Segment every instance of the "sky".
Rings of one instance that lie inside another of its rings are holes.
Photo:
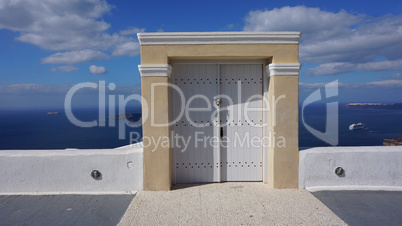
[[[386,0],[382,1],[301,1],[297,0],[265,1],[116,1],[89,0],[84,1],[36,0],[0,0],[0,109],[25,108],[52,108],[63,107],[65,96],[71,87],[80,83],[95,83],[100,86],[114,83],[117,87],[107,95],[128,95],[141,92],[140,85],[140,75],[137,67],[140,63],[139,45],[136,34],[140,32],[250,31],[302,31],[302,36],[300,43],[300,60],[302,67],[299,78],[300,104],[311,93],[331,82],[338,81],[339,91],[337,102],[380,102],[391,103],[402,102],[402,2]],[[73,106],[88,107],[97,105],[98,94],[96,89],[86,88],[79,91],[73,98]]]

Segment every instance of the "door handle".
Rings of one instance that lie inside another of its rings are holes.
[[[223,136],[223,127],[220,127],[220,137],[222,140]]]

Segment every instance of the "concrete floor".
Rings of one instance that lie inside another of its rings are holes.
[[[89,225],[114,225],[118,224],[135,195],[30,195],[16,196],[0,196],[0,225]]]
[[[153,225],[175,225],[179,224],[190,225],[201,225],[222,224],[229,225],[252,224],[258,224],[271,225],[275,224],[286,225],[284,224],[297,225],[301,224],[310,225],[346,225],[343,221],[309,192],[305,190],[276,190],[270,189],[262,183],[234,183],[219,183],[199,185],[180,185],[175,187],[175,190],[168,192],[139,192],[128,208],[126,213],[120,222],[120,225],[142,225],[146,224]]]
[[[402,191],[320,191],[311,193],[316,197],[343,220],[349,225],[385,225],[390,226],[395,225],[402,225]]]
[[[261,183],[234,183],[220,183],[196,185],[179,185],[169,192],[139,192],[135,195],[68,195],[0,196],[0,225],[144,225],[171,225],[182,224],[189,225],[214,224],[237,225],[243,224],[290,225],[402,225],[402,192],[376,191],[323,191],[311,193],[306,190],[293,189],[289,190],[274,190]]]

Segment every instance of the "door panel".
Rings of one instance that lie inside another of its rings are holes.
[[[200,111],[189,111],[188,114],[185,113],[180,116],[182,107],[186,108],[207,108],[209,103],[214,103],[214,97],[218,95],[218,83],[217,79],[218,69],[218,64],[175,64],[173,67],[172,84],[176,85],[183,93],[185,102],[181,104],[179,92],[171,91],[171,98],[173,106],[172,114],[172,118],[179,118],[178,122],[172,125],[174,169],[173,181],[177,183],[216,182],[220,181],[219,166],[219,147],[214,147],[209,143],[207,138],[215,135],[215,128],[211,117],[215,109],[212,105],[210,110]],[[206,99],[198,98],[194,95],[202,95]]]
[[[252,147],[249,143],[252,137],[262,137],[262,127],[255,127],[262,124],[262,111],[250,112],[248,120],[244,114],[244,109],[247,105],[253,108],[262,108],[262,64],[174,64],[171,79],[171,83],[179,88],[182,92],[185,102],[182,104],[179,92],[172,90],[171,95],[172,108],[171,115],[172,120],[178,118],[177,122],[172,125],[173,183],[186,183],[232,181],[262,181],[262,147]],[[211,141],[212,137],[220,139],[220,127],[222,127],[224,136],[221,145]],[[203,108],[203,111],[190,111],[181,115],[181,108]],[[222,102],[218,108],[215,104],[216,97]],[[255,99],[248,100],[254,95],[258,95]],[[209,101],[211,109],[206,110]],[[219,108],[219,114],[215,113]],[[226,137],[228,142],[224,142]]]
[[[232,103],[228,100],[222,99],[221,122],[225,124],[224,129],[226,135],[229,142],[223,143],[221,150],[222,164],[222,181],[262,181],[262,143],[253,141],[257,141],[262,138],[262,98],[263,91],[262,88],[262,65],[254,64],[237,64],[235,65],[220,65],[221,90],[221,95],[231,97]],[[254,111],[243,111],[246,107],[260,110]]]

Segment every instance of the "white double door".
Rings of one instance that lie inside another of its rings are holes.
[[[263,115],[262,111],[263,103],[262,99],[263,89],[263,64],[174,64],[170,83],[175,86],[171,91],[171,101],[173,105],[171,115],[173,122],[172,127],[173,183],[188,183],[234,181],[262,181],[262,155]]]

